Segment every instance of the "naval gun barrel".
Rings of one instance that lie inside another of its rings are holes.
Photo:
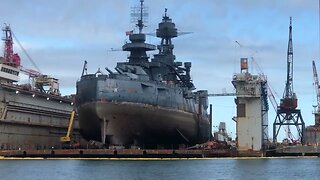
[[[111,70],[106,67],[105,68],[109,73],[109,74],[113,75],[114,74]]]

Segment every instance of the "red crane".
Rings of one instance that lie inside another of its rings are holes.
[[[1,39],[3,40],[5,45],[4,48],[4,52],[3,63],[10,66],[15,67],[19,67],[20,65],[20,58],[18,54],[13,52],[13,45],[12,32],[9,25],[5,24],[5,25],[2,30],[4,33],[4,37]]]
[[[24,68],[21,64],[21,61],[19,55],[13,51],[13,37],[15,38],[18,43],[18,44],[23,50],[26,54],[26,52],[20,43],[14,35],[9,25],[5,24],[5,25],[2,29],[4,36],[2,39],[4,42],[4,54],[3,59],[1,63],[5,64],[9,66],[17,68],[21,71],[27,75],[31,78],[36,77],[41,75],[40,71],[38,71],[31,69]],[[34,65],[34,63],[28,54],[27,55],[28,57],[31,61]]]
[[[285,110],[296,109],[297,107],[297,99],[296,95],[293,91],[293,55],[292,36],[292,18],[290,17],[289,36],[288,46],[287,53],[287,73],[285,89],[283,95],[283,97],[280,101],[280,109]]]
[[[303,131],[305,124],[302,118],[300,109],[297,109],[297,103],[298,101],[296,95],[293,90],[293,56],[292,33],[292,19],[290,16],[289,37],[287,53],[287,72],[285,88],[282,99],[280,101],[280,105],[277,109],[277,114],[275,120],[273,124],[273,140],[276,144],[278,134],[282,125],[286,125],[285,129],[287,137],[294,143],[298,141],[303,142]],[[295,125],[299,136],[297,141],[291,133],[290,126]]]
[[[31,58],[18,40],[15,36],[11,29],[9,25],[5,24],[5,26],[1,29],[4,33],[3,42],[4,40],[4,57],[0,57],[0,65],[2,66],[0,69],[0,73],[2,73],[0,79],[4,79],[10,82],[18,82],[19,70],[29,76],[29,81],[32,81],[32,85],[34,85],[33,89],[39,90],[40,92],[54,94],[60,96],[58,79],[42,74],[39,69]],[[38,71],[32,69],[24,68],[20,63],[20,58],[18,54],[13,52],[13,36],[16,41],[26,55]],[[1,72],[3,68],[5,72]]]

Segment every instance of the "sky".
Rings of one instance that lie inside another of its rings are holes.
[[[292,15],[293,21],[294,80],[293,84],[294,90],[298,97],[298,106],[301,110],[306,125],[314,125],[313,107],[316,103],[316,96],[313,84],[312,65],[314,59],[320,70],[319,53],[319,7],[318,0],[176,0],[145,0],[149,14],[144,32],[149,33],[155,32],[157,25],[164,14],[164,9],[168,8],[168,15],[172,18],[180,32],[193,32],[173,39],[175,47],[174,52],[178,61],[192,61],[192,74],[193,81],[198,90],[206,89],[211,93],[234,92],[231,82],[233,74],[240,72],[239,62],[241,57],[247,57],[251,60],[249,64],[249,71],[253,74],[265,74],[278,102],[282,96],[285,85],[289,19]],[[33,0],[1,0],[0,23],[6,23],[10,25],[14,33],[43,74],[47,74],[60,79],[60,90],[63,95],[76,93],[75,83],[81,76],[84,60],[88,60],[88,72],[95,73],[99,67],[102,71],[106,67],[113,69],[118,61],[127,61],[127,52],[113,51],[121,48],[126,39],[125,32],[131,30],[138,30],[130,19],[131,7],[138,5],[139,0],[57,0],[53,1]],[[213,106],[213,125],[217,127],[220,121],[226,122],[229,133],[234,137],[235,133],[235,124],[231,119],[236,113],[234,101],[234,97],[209,97],[210,102]],[[35,68],[16,42],[13,49],[21,56],[23,66],[27,68]],[[272,124],[275,118],[275,113],[270,103],[269,118],[269,131],[270,137],[272,132]],[[147,43],[159,44],[161,40],[149,35]],[[150,52],[150,57],[158,51]],[[21,83],[27,80],[21,77]]]

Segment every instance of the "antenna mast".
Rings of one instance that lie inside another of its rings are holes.
[[[145,27],[146,19],[148,16],[147,7],[145,7],[143,3],[144,3],[144,0],[140,0],[140,6],[136,6],[131,8],[131,19],[132,17],[131,22],[137,23],[136,22],[138,23],[136,25],[139,29],[139,34],[143,33],[142,32],[143,27]]]
[[[139,65],[144,64],[149,62],[148,59],[149,58],[147,55],[146,51],[156,50],[156,46],[151,44],[145,43],[146,37],[146,36],[142,31],[143,27],[145,27],[144,23],[146,23],[145,18],[148,14],[146,9],[143,4],[144,0],[140,0],[140,6],[132,7],[131,10],[131,22],[137,22],[136,26],[140,27],[139,28],[139,33],[133,33],[133,31],[126,32],[127,35],[129,35],[129,40],[132,42],[129,42],[122,46],[122,50],[125,51],[129,51],[130,53],[129,58],[128,56],[129,61],[128,63],[132,65]]]

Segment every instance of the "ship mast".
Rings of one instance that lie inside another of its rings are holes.
[[[139,19],[137,24],[136,24],[139,28],[139,34],[143,33],[142,32],[143,26],[144,28],[143,19],[143,14],[144,8],[143,4],[144,0],[140,0],[140,19]]]
[[[122,46],[122,50],[125,51],[129,51],[130,53],[129,58],[128,56],[129,62],[129,64],[134,65],[146,65],[149,61],[148,62],[148,57],[146,51],[151,51],[156,49],[155,45],[154,45],[146,43],[145,44],[146,36],[142,31],[143,27],[145,27],[143,20],[147,15],[146,9],[143,4],[144,0],[140,0],[140,7],[136,7],[132,8],[131,17],[132,15],[132,21],[137,19],[137,23],[136,25],[139,29],[139,33],[129,33],[129,40],[132,42],[126,44]],[[136,10],[139,9],[139,11]]]
[[[175,23],[172,22],[172,19],[167,16],[167,8],[165,8],[165,15],[164,15],[161,23],[159,23],[159,26],[157,30],[156,31],[156,36],[160,38],[161,38],[161,44],[162,45],[158,46],[159,54],[166,55],[165,62],[171,64],[173,64],[175,59],[175,57],[173,54],[174,45],[172,43],[172,38],[174,38],[178,36],[177,28],[175,27]]]
[[[182,86],[187,87],[188,90],[191,89],[193,90],[195,88],[192,82],[190,74],[191,66],[191,62],[185,62],[183,67],[181,62],[175,62],[176,57],[173,53],[174,46],[172,43],[172,39],[179,36],[178,30],[172,20],[167,14],[167,8],[165,8],[165,13],[162,18],[162,22],[158,23],[158,28],[156,31],[156,36],[161,38],[161,44],[157,46],[159,53],[155,55],[151,62],[160,63],[160,66],[154,76],[161,76],[162,81],[171,83],[172,82],[176,83],[181,83]],[[187,32],[182,34],[188,34]]]

